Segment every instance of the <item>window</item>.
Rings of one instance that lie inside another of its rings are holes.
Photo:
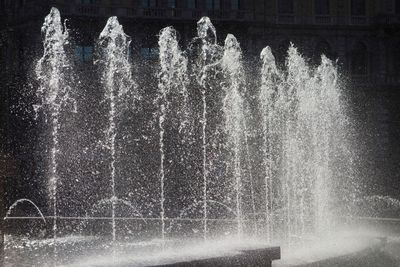
[[[388,13],[392,13],[394,10],[394,1],[392,0],[385,0],[384,3],[384,11]]]
[[[146,47],[142,47],[140,50],[140,52],[141,56],[145,59],[153,59],[158,58],[159,54],[159,49],[157,48]]]
[[[278,12],[281,14],[293,14],[294,12],[294,7],[293,0],[277,0],[278,2]]]
[[[213,0],[206,0],[206,9],[212,9],[213,7]]]
[[[95,4],[96,0],[81,0],[81,4]]]
[[[365,75],[367,74],[368,66],[368,52],[366,47],[363,43],[359,42],[354,46],[352,51],[351,54],[351,70],[352,74],[359,75]]]
[[[197,0],[188,0],[187,3],[187,8],[192,9],[196,9],[197,7]]]
[[[315,0],[315,14],[318,15],[329,15],[330,13],[330,0]]]
[[[210,10],[214,9],[218,10],[216,9],[220,9],[220,0],[206,0],[206,9]]]
[[[220,9],[221,7],[221,5],[220,0],[214,0],[214,9]]]
[[[75,50],[75,54],[78,59],[83,62],[87,62],[91,60],[92,60],[93,54],[93,47],[91,46],[77,46]]]
[[[142,7],[156,7],[157,5],[157,0],[142,0]]]
[[[176,0],[168,0],[168,7],[172,8],[176,8]]]
[[[400,0],[396,0],[395,3],[395,13],[398,15],[400,15]]]
[[[365,0],[351,0],[351,15],[354,16],[365,16],[366,14],[366,4]]]
[[[241,8],[240,1],[241,0],[231,0],[231,9],[235,10],[239,10]]]

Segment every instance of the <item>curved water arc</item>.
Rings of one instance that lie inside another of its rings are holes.
[[[10,216],[14,208],[18,206],[20,204],[24,202],[26,202],[30,204],[35,208],[45,224],[46,222],[46,220],[43,214],[38,206],[32,201],[29,199],[23,198],[16,201],[11,205],[7,211],[6,216],[5,214],[4,220],[11,218]]]

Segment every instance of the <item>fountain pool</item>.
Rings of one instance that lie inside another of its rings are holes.
[[[43,156],[43,179],[48,185],[48,206],[38,206],[30,199],[20,199],[10,207],[6,215],[5,264],[11,266],[148,266],[177,264],[238,266],[261,263],[279,259],[281,245],[283,258],[277,265],[284,266],[307,264],[371,249],[382,250],[380,235],[339,231],[348,224],[345,218],[353,214],[358,205],[357,149],[351,134],[353,125],[346,104],[346,90],[335,62],[322,55],[320,66],[312,66],[293,44],[289,47],[284,65],[277,65],[272,48],[265,46],[257,59],[247,59],[236,36],[228,34],[223,42],[219,42],[216,29],[209,18],[204,17],[197,22],[197,36],[184,46],[180,45],[179,34],[172,26],[161,29],[157,48],[158,60],[146,66],[134,56],[131,40],[116,17],[109,18],[96,43],[93,67],[86,69],[76,68],[71,52],[73,40],[57,8],[52,8],[42,27],[43,55],[36,63],[37,100],[33,108],[41,134],[38,149]],[[36,213],[25,215],[27,209]]]

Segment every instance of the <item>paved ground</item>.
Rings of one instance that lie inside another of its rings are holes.
[[[380,240],[379,243],[365,249],[345,255],[329,258],[323,260],[319,260],[314,262],[304,263],[291,261],[286,263],[284,262],[277,262],[272,266],[279,267],[286,267],[290,266],[303,267],[400,267],[400,238],[392,238],[388,237],[390,238]]]

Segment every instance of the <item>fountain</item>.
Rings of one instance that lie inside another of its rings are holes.
[[[239,43],[233,35],[229,34],[228,35],[225,40],[224,53],[221,64],[224,73],[227,77],[227,86],[224,86],[225,96],[223,105],[223,109],[225,117],[225,122],[224,129],[226,130],[228,137],[228,142],[233,152],[233,171],[235,194],[235,199],[237,223],[237,233],[239,237],[241,236],[243,231],[242,219],[242,170],[241,161],[244,127],[244,105],[243,101],[244,79],[241,61],[241,51]]]
[[[275,59],[270,48],[266,46],[262,51],[260,56],[263,63],[261,74],[261,86],[259,94],[259,100],[262,112],[262,120],[263,142],[263,161],[265,176],[265,210],[267,225],[266,235],[268,240],[271,240],[271,235],[273,231],[272,219],[273,203],[273,174],[276,170],[273,165],[274,161],[271,155],[277,155],[277,148],[273,149],[272,143],[279,138],[278,132],[279,128],[279,124],[277,122],[277,115],[279,115],[278,111],[274,110],[274,101],[277,97],[282,75],[278,70],[275,64]]]
[[[218,57],[219,47],[217,43],[216,29],[212,24],[209,18],[204,17],[197,22],[197,29],[198,37],[201,41],[201,51],[199,59],[197,63],[197,68],[199,69],[197,77],[198,82],[201,86],[202,112],[201,122],[202,126],[202,165],[203,187],[203,196],[202,200],[203,204],[203,238],[207,240],[207,225],[208,207],[207,203],[208,199],[207,195],[208,193],[208,179],[207,148],[207,102],[206,98],[208,86],[208,81],[210,73],[209,71],[212,66],[215,65]]]
[[[116,17],[110,17],[99,38],[99,46],[101,50],[101,56],[98,64],[102,66],[103,70],[102,77],[105,90],[105,98],[109,103],[109,111],[108,118],[109,124],[106,133],[106,139],[105,146],[109,151],[111,157],[110,164],[111,201],[112,205],[112,233],[113,241],[116,241],[116,235],[115,206],[118,199],[117,194],[115,189],[116,185],[116,169],[115,164],[117,160],[116,155],[116,137],[118,128],[117,121],[118,112],[129,94],[134,90],[135,84],[132,77],[131,63],[129,61],[128,53],[129,51],[130,39],[124,32]]]
[[[67,82],[71,77],[66,74],[71,74],[71,70],[65,50],[65,46],[68,42],[68,32],[62,23],[59,11],[53,7],[48,15],[45,19],[42,29],[44,49],[43,57],[38,62],[36,66],[36,74],[40,83],[37,94],[41,104],[33,106],[36,112],[43,110],[46,121],[50,121],[51,141],[49,172],[49,195],[52,202],[53,214],[53,224],[54,252],[56,258],[57,221],[58,213],[58,193],[57,195],[59,181],[58,162],[58,157],[60,153],[59,144],[59,131],[61,126],[60,117],[62,111],[72,103],[76,112],[76,104],[71,96],[71,88]]]
[[[180,117],[179,132],[187,130],[186,128],[189,121],[188,98],[188,94],[186,86],[188,82],[187,71],[187,60],[180,50],[178,45],[177,34],[172,27],[168,27],[161,30],[159,40],[160,61],[159,84],[159,90],[160,114],[159,119],[160,137],[159,141],[160,153],[160,188],[161,194],[160,201],[161,211],[160,215],[161,221],[161,228],[162,240],[165,240],[165,209],[164,205],[165,197],[164,193],[165,173],[164,160],[165,162],[164,144],[165,140],[164,139],[165,129],[164,124],[169,112],[172,117]]]
[[[351,191],[355,180],[354,157],[348,132],[350,123],[343,100],[344,96],[335,62],[323,56],[318,67],[311,67],[293,44],[289,48],[284,68],[277,67],[271,47],[265,47],[260,54],[261,69],[255,77],[249,75],[239,42],[232,34],[228,34],[223,46],[218,45],[216,30],[209,18],[204,17],[197,22],[197,34],[184,51],[179,47],[179,33],[171,27],[162,28],[159,35],[159,57],[150,79],[142,84],[136,83],[142,79],[134,70],[142,67],[131,61],[131,40],[116,17],[109,18],[97,41],[95,67],[91,74],[98,77],[103,99],[90,98],[103,104],[94,123],[104,133],[91,147],[102,146],[102,157],[87,160],[96,168],[97,181],[85,180],[85,193],[76,195],[81,206],[75,215],[60,215],[58,205],[68,190],[59,191],[59,185],[73,175],[58,162],[69,156],[60,145],[60,140],[69,143],[69,135],[60,135],[64,118],[75,115],[86,116],[80,108],[86,99],[73,99],[75,87],[71,81],[89,79],[72,69],[66,47],[70,44],[68,33],[57,9],[53,8],[45,20],[42,30],[44,37],[44,52],[36,67],[40,104],[33,107],[50,133],[48,171],[50,216],[29,199],[21,199],[12,205],[6,215],[5,221],[39,220],[52,227],[52,238],[8,236],[7,251],[14,256],[6,259],[10,265],[23,262],[33,265],[82,266],[143,266],[185,264],[203,264],[227,266],[268,263],[280,257],[280,249],[274,245],[279,243],[293,255],[297,255],[295,248],[331,240],[335,224],[354,201],[343,202],[343,196]],[[133,117],[147,118],[143,107],[135,108],[146,101],[155,107],[149,127],[138,124],[132,125]],[[21,202],[33,206],[39,217],[12,216]],[[139,162],[136,158],[148,159],[140,163],[156,162],[157,170],[143,168],[137,173],[129,172],[125,165],[135,165]],[[141,149],[121,151],[130,143],[141,143]],[[142,136],[128,130],[127,125],[140,129]],[[366,239],[351,244],[361,250]],[[110,215],[97,215],[110,205]],[[373,201],[388,200],[384,197],[372,197]],[[340,192],[345,183],[349,191]],[[94,202],[86,193],[94,193]],[[391,204],[399,206],[397,201],[389,199]],[[88,153],[85,148],[79,153]]]

